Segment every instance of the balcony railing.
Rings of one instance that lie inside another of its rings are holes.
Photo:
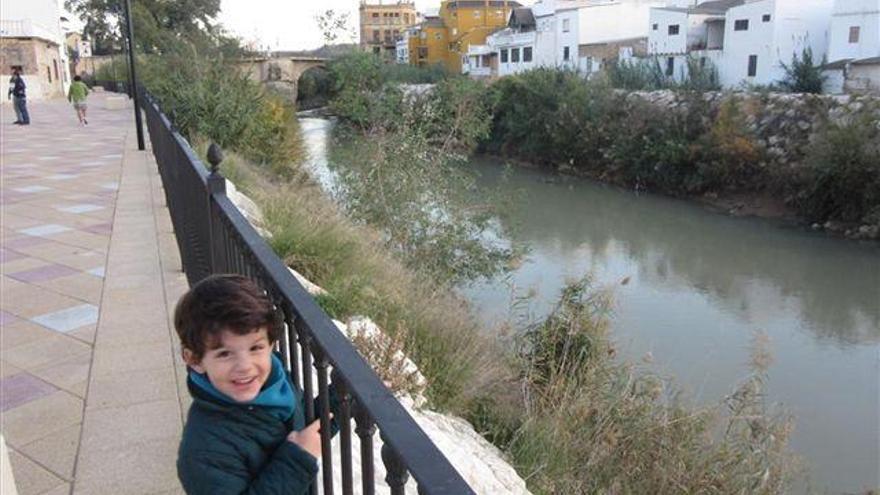
[[[282,346],[285,362],[294,382],[304,392],[307,424],[315,419],[314,397],[318,396],[322,437],[322,494],[331,495],[338,489],[344,494],[354,494],[351,419],[355,422],[354,434],[358,435],[361,467],[360,494],[374,494],[373,438],[377,428],[383,441],[381,456],[387,472],[385,479],[394,495],[401,494],[410,475],[416,480],[419,494],[470,494],[475,493],[385,386],[376,374],[245,218],[225,193],[225,181],[218,169],[221,158],[210,151],[211,169],[206,168],[182,135],[178,133],[150,95],[144,92],[144,105],[151,143],[163,184],[185,273],[191,285],[213,273],[238,273],[252,278],[270,295],[283,319]],[[330,379],[331,377],[341,404],[336,418],[339,425],[340,452],[331,452],[329,393]],[[334,487],[333,456],[339,456],[342,486]],[[311,493],[317,494],[318,482],[312,484]]]

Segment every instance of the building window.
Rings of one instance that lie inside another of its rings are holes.
[[[747,19],[738,19],[740,20],[735,20],[734,25],[734,31],[747,31],[749,27],[749,20]]]
[[[481,11],[479,10],[475,10],[473,13],[473,17],[478,18],[476,17],[480,17],[481,13]]]
[[[508,51],[507,49],[503,49],[499,52],[501,53],[500,58],[501,63],[507,63],[508,61]]]
[[[566,45],[563,49],[563,60],[565,61],[569,61],[570,59],[570,48],[567,46]]]
[[[419,47],[418,50],[418,57],[421,58],[427,58],[428,56],[428,48],[426,47]]]
[[[523,62],[531,62],[532,60],[532,47],[524,47],[523,50]]]
[[[849,43],[853,44],[859,42],[860,32],[860,26],[851,26],[849,29]]]
[[[677,35],[678,35],[680,31],[680,27],[677,23],[676,25],[669,25],[668,28],[668,35],[672,36]]]
[[[435,33],[435,39],[437,40],[441,40],[441,33],[437,32],[439,33]]]
[[[55,79],[59,79],[59,77],[58,64],[56,59],[53,59],[54,73]]]
[[[452,28],[451,31],[452,36],[456,36],[458,33],[458,32],[457,28]]]
[[[771,15],[769,14],[764,14],[762,17],[762,22],[770,22],[771,18]]]
[[[378,19],[379,15],[378,13],[372,13],[372,18],[377,19]]]
[[[748,61],[748,77],[755,77],[757,72],[757,55],[750,55]]]
[[[520,61],[520,52],[519,48],[515,48],[511,49],[511,62],[512,62],[516,63]]]
[[[653,31],[657,31],[659,27],[658,23],[653,23],[652,25],[652,29]]]
[[[373,33],[373,41],[375,42],[379,42],[380,40],[380,31],[378,30],[374,30]]]
[[[667,60],[665,74],[667,76],[673,76],[674,72],[674,58],[672,57],[668,57]]]
[[[562,31],[565,32],[569,32],[570,30],[570,19],[563,19],[562,24]]]
[[[52,83],[52,78],[51,69],[48,65],[46,66],[47,72],[48,82],[51,83]]]
[[[706,65],[706,57],[700,57],[699,61],[699,65],[701,69],[704,69]]]

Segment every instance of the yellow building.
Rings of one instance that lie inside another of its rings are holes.
[[[427,17],[409,42],[410,62],[415,65],[426,66],[442,63],[452,73],[460,73],[463,61],[470,45],[478,45],[485,44],[487,36],[498,29],[505,26],[512,9],[520,6],[519,2],[506,0],[442,0],[438,16]]]
[[[360,16],[360,45],[362,49],[385,56],[393,57],[395,52],[396,44],[406,29],[416,25],[421,21],[413,1],[401,1],[370,3],[366,0],[362,0],[359,10]]]

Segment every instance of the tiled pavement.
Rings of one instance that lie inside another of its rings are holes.
[[[180,493],[173,466],[185,403],[179,383],[180,365],[169,320],[169,309],[185,288],[173,236],[151,154],[136,150],[131,110],[104,110],[104,94],[90,97],[89,126],[80,126],[66,101],[30,102],[32,126],[11,126],[11,108],[5,103],[0,112],[0,369],[0,416],[18,490],[21,495],[85,493]]]

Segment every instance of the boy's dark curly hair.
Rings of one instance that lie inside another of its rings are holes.
[[[256,283],[247,277],[231,274],[221,274],[208,277],[199,282],[183,295],[177,304],[174,316],[175,328],[183,348],[188,349],[196,360],[200,360],[206,351],[220,346],[220,333],[227,330],[239,335],[244,335],[260,328],[266,327],[270,345],[278,340],[280,332],[280,322],[279,317],[270,298]]]

